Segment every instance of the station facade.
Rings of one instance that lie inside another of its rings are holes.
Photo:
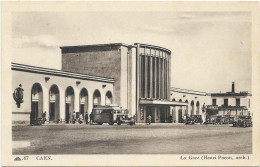
[[[62,70],[74,72],[78,72],[93,75],[100,75],[104,77],[110,77],[115,79],[113,97],[113,102],[124,108],[127,108],[131,116],[136,115],[136,121],[142,123],[146,122],[149,114],[152,118],[152,122],[171,122],[170,107],[172,106],[185,105],[187,104],[170,100],[171,51],[162,47],[144,44],[136,43],[133,45],[129,45],[121,43],[115,43],[113,44],[94,45],[76,46],[69,46],[61,47],[62,55]]]
[[[183,120],[191,115],[201,115],[203,120],[204,121],[205,121],[206,115],[205,109],[208,104],[210,104],[210,96],[208,93],[200,91],[191,90],[178,88],[172,87],[170,90],[171,96],[171,100],[180,102],[185,103],[185,106],[175,106],[171,107],[171,111],[173,120],[173,122],[178,123],[183,123]]]
[[[202,115],[204,122],[206,117],[205,106],[207,109],[214,108],[215,100],[219,111],[222,107],[224,111],[234,109],[228,105],[220,105],[220,98],[224,98],[223,102],[226,103],[225,97],[235,98],[236,103],[240,103],[238,111],[246,112],[250,113],[250,101],[244,99],[251,96],[248,93],[244,93],[208,94],[204,92],[171,87],[170,83],[171,79],[171,51],[165,48],[157,46],[137,43],[130,45],[119,43],[112,44],[69,46],[65,46],[61,47],[62,61],[62,69],[52,69],[21,64],[16,63],[12,63],[12,75],[13,81],[12,85],[14,93],[13,110],[13,123],[29,123],[31,118],[40,118],[45,111],[46,113],[47,122],[54,123],[70,123],[72,119],[72,113],[75,112],[83,115],[91,113],[93,108],[98,105],[117,105],[128,110],[129,116],[135,116],[136,122],[141,123],[147,122],[147,118],[150,114],[153,123],[182,123],[183,117],[193,115]],[[234,103],[234,100],[229,100],[229,104]],[[246,100],[248,105],[243,107]],[[21,91],[23,96],[21,99]]]
[[[81,113],[84,117],[85,113],[90,113],[95,105],[108,105],[113,103],[114,79],[84,74],[76,73],[53,69],[31,66],[22,64],[12,63],[11,67],[12,69],[12,86],[14,93],[13,95],[17,102],[13,101],[12,108],[13,124],[30,124],[31,119],[42,118],[43,112],[46,112],[47,123],[71,123],[72,117],[72,113],[75,112]],[[22,95],[22,101],[17,99]]]

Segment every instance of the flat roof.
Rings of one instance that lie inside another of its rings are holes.
[[[208,93],[200,91],[191,90],[187,89],[184,89],[172,87],[171,86],[170,91],[175,92],[183,93],[190,94],[199,95],[204,96],[208,95]]]
[[[221,96],[219,97],[223,96],[227,97],[228,96],[251,96],[253,95],[247,92],[242,92],[236,93],[232,92],[228,92],[226,93],[210,93],[210,95],[214,97]]]
[[[141,98],[140,100],[140,104],[147,105],[161,105],[176,106],[188,106],[188,103],[183,102],[171,101],[167,100],[151,99],[147,99]]]
[[[152,45],[146,44],[138,43],[134,43],[134,45],[130,45],[123,43],[109,43],[107,44],[99,44],[83,45],[67,46],[60,46],[60,49],[75,49],[84,48],[101,47],[109,47],[118,46],[131,47],[135,47],[133,48],[137,47],[138,44],[141,46],[139,47],[151,48],[156,49],[167,52],[169,54],[171,54],[171,51],[168,49],[163,47]]]
[[[168,54],[171,54],[171,50],[169,50],[169,49],[158,46],[146,44],[139,43],[134,43],[134,45],[138,45],[138,44],[141,46],[139,47],[150,48],[157,49],[163,51],[168,52]]]
[[[135,47],[137,46],[130,45],[123,43],[110,43],[108,44],[98,44],[84,45],[67,46],[60,46],[61,49],[66,48],[82,48],[95,47],[99,47],[114,46],[120,46],[131,47]]]
[[[90,75],[79,73],[72,72],[60,70],[48,68],[34,66],[21,64],[15,63],[11,63],[11,69],[13,70],[27,72],[42,74],[49,75],[64,77],[79,79],[84,80],[89,80],[101,82],[114,83],[115,81],[115,79],[114,78],[110,78],[98,76]]]

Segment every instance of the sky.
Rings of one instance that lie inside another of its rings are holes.
[[[203,91],[210,93],[231,91],[231,83],[236,82],[236,91],[247,91],[251,92],[252,69],[251,54],[251,14],[248,12],[15,12],[12,16],[12,62],[57,69],[61,69],[61,53],[60,46],[68,46],[113,43],[124,43],[129,44],[142,43],[164,47],[172,51],[172,56],[171,86],[184,89]]]

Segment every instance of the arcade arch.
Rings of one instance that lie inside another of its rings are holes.
[[[80,109],[80,115],[81,113],[84,119],[85,114],[88,113],[88,92],[86,88],[82,88],[80,92],[79,100],[80,104],[79,103],[80,107],[79,105]]]
[[[97,105],[101,105],[101,95],[99,90],[95,90],[93,96],[93,108],[97,106]]]
[[[112,95],[111,91],[109,91],[106,93],[106,97],[105,101],[106,105],[108,105],[112,104]]]
[[[60,118],[60,95],[59,90],[57,85],[52,85],[49,92],[49,120],[50,122],[54,122],[58,123]]]
[[[34,123],[32,122],[38,119],[38,118],[42,118],[43,110],[43,93],[42,86],[38,83],[34,83],[36,84],[33,84],[31,91],[31,108],[30,119],[30,123]]]
[[[68,87],[67,88],[65,92],[65,119],[66,123],[68,123],[72,122],[72,116],[74,109],[74,97],[75,97],[74,93],[74,89],[70,86]]]

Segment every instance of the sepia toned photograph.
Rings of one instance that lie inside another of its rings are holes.
[[[71,6],[72,10],[61,10],[53,2],[46,4],[53,10],[42,10],[44,6],[28,3],[36,9],[20,10],[20,5],[14,6],[11,12],[6,9],[2,12],[9,12],[6,28],[9,34],[9,41],[3,41],[8,51],[2,64],[2,80],[8,73],[8,96],[2,93],[2,99],[9,107],[9,124],[4,124],[9,130],[8,147],[12,164],[19,165],[23,164],[35,165],[42,162],[52,164],[56,156],[67,156],[71,155],[72,159],[95,156],[113,156],[112,163],[106,162],[106,166],[116,166],[125,163],[117,162],[115,157],[128,156],[128,162],[135,157],[146,156],[150,157],[167,156],[175,156],[180,165],[186,165],[195,161],[208,161],[217,166],[226,164],[214,164],[214,159],[219,162],[226,161],[231,164],[254,164],[249,162],[256,160],[254,149],[255,128],[259,127],[257,121],[258,113],[255,99],[259,97],[258,86],[253,85],[258,80],[259,68],[255,68],[254,62],[259,59],[256,55],[255,25],[255,13],[242,7],[238,10],[214,10],[214,2],[209,4],[211,10],[177,10],[168,6],[166,2],[157,2],[158,6],[146,3],[108,3],[109,9],[104,11],[101,3],[87,2],[79,9],[75,10],[80,3]],[[164,162],[152,163],[142,163],[136,160],[137,165],[151,165],[164,166]],[[83,162],[85,167],[101,163]],[[259,5],[253,2],[246,4],[250,7]],[[157,10],[162,4],[167,10]],[[5,8],[10,10],[11,4],[6,3]],[[64,1],[59,7],[68,6]],[[244,6],[236,2],[232,2],[238,6]],[[113,9],[121,5],[122,9]],[[174,6],[173,1],[168,3]]]

